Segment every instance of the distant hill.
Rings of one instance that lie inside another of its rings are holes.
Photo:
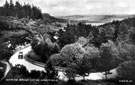
[[[87,24],[89,24],[92,23],[90,24],[95,23],[102,23],[100,24],[104,23],[102,24],[109,22],[113,22],[111,21],[116,20],[120,21],[125,19],[134,17],[134,15],[72,15],[70,16],[57,16],[55,17],[67,20],[70,20],[76,22],[74,21],[79,22],[83,22]]]
[[[53,22],[59,22],[64,23],[65,22],[66,24],[67,20],[59,18],[56,18],[47,13],[43,13],[43,19],[48,22],[52,23]]]

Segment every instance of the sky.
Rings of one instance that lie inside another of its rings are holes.
[[[26,3],[33,4],[37,6],[41,9],[43,13],[48,13],[53,16],[60,16],[77,15],[101,15],[118,14],[135,14],[135,0],[13,0],[13,2],[18,1],[22,3],[22,4]],[[6,0],[1,0],[0,1],[0,6],[2,6]],[[8,1],[10,0],[7,0]]]

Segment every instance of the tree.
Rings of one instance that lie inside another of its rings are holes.
[[[134,76],[135,66],[134,68],[135,64],[135,61],[129,61],[125,62],[121,64],[120,65],[117,70],[118,74],[118,78],[120,79],[132,81],[135,81],[135,74]]]
[[[114,27],[110,24],[108,24],[108,25],[104,27],[100,27],[98,28],[99,30],[99,35],[101,36],[99,36],[102,42],[107,42],[108,38],[110,40],[114,39],[115,35],[114,37],[115,30]]]
[[[32,11],[32,9],[30,5],[28,4],[23,5],[23,9],[22,7],[23,12],[23,16],[27,18],[30,18]]]
[[[84,53],[85,53],[85,49],[83,48],[82,47],[79,43],[73,43],[75,44],[71,44],[64,46],[60,52],[62,57],[66,58],[65,59],[66,62],[67,60],[67,65],[69,65],[71,63],[76,61],[77,59],[82,58]]]
[[[66,28],[65,26],[63,31],[61,28],[58,32],[59,35],[57,36],[59,37],[58,40],[59,40],[59,44],[61,48],[65,46],[64,45],[73,43],[77,41],[79,37],[84,37],[84,38],[88,37],[89,33],[92,31],[93,32],[92,28],[93,29],[94,29],[91,25],[87,25],[80,23],[76,24],[78,25],[74,25],[70,24],[72,25],[67,24]]]
[[[107,80],[107,74],[109,73],[109,69],[110,70],[117,67],[119,65],[120,61],[119,53],[116,46],[112,41],[108,41],[108,43],[102,44],[102,46],[100,48],[100,55],[101,57],[98,61],[98,63],[97,67],[99,68],[96,68],[100,71],[105,71],[105,76]]]
[[[33,40],[32,45],[31,43],[32,48],[36,55],[40,57],[41,62],[47,63],[46,62],[52,54],[58,53],[60,49],[57,43],[52,43],[52,42],[49,38],[45,39],[47,40],[39,39],[39,37],[35,37]]]
[[[100,57],[99,54],[99,50],[93,46],[94,47],[91,47],[87,46],[83,48],[82,46],[82,42],[80,46],[80,44],[81,43],[75,42],[77,43],[67,45],[62,48],[60,52],[60,53],[52,55],[49,60],[51,60],[48,62],[52,62],[52,65],[56,66],[65,67],[66,69],[66,75],[69,79],[73,79],[77,76],[75,75],[80,75],[84,77],[85,79],[86,74],[88,74],[93,71],[93,67],[95,66],[92,66],[98,57]]]
[[[40,71],[32,70],[29,75],[29,77],[34,78],[36,79],[40,77]]]
[[[58,40],[58,44],[59,44],[61,48],[68,44],[74,43],[76,39],[75,39],[73,31],[70,31],[71,28],[66,28],[66,31],[64,31],[61,29],[57,32],[59,33],[58,38],[59,36]]]
[[[13,66],[9,72],[7,77],[10,78],[15,78],[13,79],[17,78],[15,79],[20,78],[27,78],[29,74],[29,73],[25,66],[19,64],[17,65],[14,67]]]
[[[131,60],[135,60],[135,56],[134,58],[135,54],[135,51],[134,53],[135,47],[135,45],[131,43],[131,44],[124,41],[118,41],[118,43],[117,47],[119,54],[120,59],[121,57],[121,62],[130,61]]]
[[[64,46],[61,51],[61,56],[64,57],[67,70],[66,71],[67,75],[69,78],[70,79],[74,79],[74,78],[77,74],[77,69],[75,69],[77,66],[77,64],[83,56],[83,55],[85,51],[81,46],[80,44],[76,43],[74,44],[72,44]]]
[[[17,1],[16,0],[15,7],[15,16],[19,18],[22,18],[22,8],[21,4]]]
[[[34,19],[43,19],[42,13],[40,9],[35,6],[32,6],[32,9],[31,16],[32,14],[31,18]]]
[[[77,41],[79,44],[83,46],[87,44],[88,41],[89,40],[83,37],[79,37]]]
[[[85,54],[84,52],[83,57],[79,59],[76,65],[77,65],[76,68],[74,68],[77,72],[77,74],[81,75],[81,77],[82,75],[85,80],[85,76],[89,74],[91,72],[95,72],[96,63],[97,61],[100,57],[99,53],[99,49],[93,46],[85,46],[84,48],[85,50]]]
[[[0,15],[1,17],[4,13],[4,8],[2,7],[0,7]]]
[[[42,43],[38,45],[35,45],[35,47],[32,43],[32,48],[36,55],[40,57],[41,62],[45,62],[44,63],[48,60],[51,53],[50,54],[51,50],[50,49],[52,48],[49,48],[48,44],[45,42]]]
[[[84,56],[90,60],[93,71],[95,70],[96,71],[97,66],[98,68],[98,61],[101,57],[100,54],[100,50],[94,46],[92,45],[90,46],[85,46],[84,49],[85,47],[85,52]]]
[[[4,7],[4,16],[9,16],[9,2],[8,4],[7,0],[6,1],[3,7]]]
[[[0,7],[1,11],[0,9],[0,15],[5,16],[14,16],[19,18],[28,17],[26,18],[37,19],[43,19],[42,11],[37,7],[36,6],[32,6],[32,7],[28,4],[21,5],[19,1],[16,1],[15,5],[12,0],[10,0],[10,2],[9,4],[7,0],[6,1],[3,7]]]
[[[77,60],[78,62],[80,58],[82,58],[85,51],[81,46],[80,44],[76,43],[74,44],[72,44],[64,46],[60,52],[60,53],[52,55],[50,58],[51,63],[52,61],[52,65],[54,65],[61,66],[62,68],[62,66],[67,68],[66,72],[68,77],[71,79],[75,79],[74,78],[76,74],[76,70],[72,68],[75,66],[76,68],[77,64]]]
[[[11,49],[7,47],[7,43],[5,42],[0,41],[1,45],[0,43],[1,50],[0,48],[0,60],[6,59],[5,60],[11,59],[9,58],[12,56],[13,52],[14,51],[10,50]]]
[[[46,64],[46,68],[45,68],[47,72],[47,78],[50,79],[56,79],[57,73],[55,69],[53,63],[52,65],[52,61],[48,61]]]
[[[20,74],[27,78],[29,74],[29,73],[26,67],[22,65],[21,66],[19,69],[20,70]]]
[[[14,16],[14,5],[12,0],[10,0],[10,7],[9,5],[10,13],[9,11],[10,15],[10,16]]]
[[[129,27],[127,23],[123,22],[120,24],[118,31],[119,29],[119,37],[118,38],[123,41],[127,41],[129,38],[129,34],[128,36],[129,31]]]
[[[77,62],[76,67],[72,69],[74,69],[78,72],[76,73],[80,75],[83,76],[84,81],[85,80],[85,76],[89,74],[91,71],[92,73],[92,63],[90,57],[88,57],[84,56],[83,58],[78,61],[80,62]]]
[[[129,41],[134,44],[135,44],[135,27],[131,27],[129,31]]]
[[[47,62],[47,63],[51,62],[53,66],[55,66],[66,67],[66,63],[64,57],[62,57],[60,53],[56,53],[58,54],[52,54]]]

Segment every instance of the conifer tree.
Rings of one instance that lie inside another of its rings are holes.
[[[10,0],[9,6],[9,10],[10,16],[14,16],[14,5],[12,0]]]
[[[3,16],[9,16],[9,2],[8,4],[7,0],[6,1],[3,7],[4,7],[4,11]]]

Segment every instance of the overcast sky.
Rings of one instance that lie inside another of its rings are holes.
[[[101,15],[106,14],[135,14],[135,0],[13,0],[13,2],[18,1],[20,1],[22,3],[28,3],[33,4],[39,7],[42,11],[43,12],[48,13],[54,16],[58,16],[75,15],[93,15],[97,14]],[[0,6],[6,1],[4,0],[0,0]]]

